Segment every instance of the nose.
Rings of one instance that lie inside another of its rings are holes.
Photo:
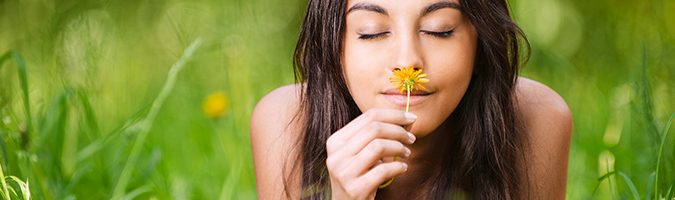
[[[396,41],[399,45],[395,45],[396,56],[394,64],[391,69],[399,69],[402,67],[413,67],[417,69],[422,69],[424,66],[420,44],[417,34],[411,33],[405,34],[398,34],[398,37],[396,37]]]

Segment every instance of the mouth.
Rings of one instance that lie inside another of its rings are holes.
[[[408,99],[407,94],[407,92],[400,93],[399,90],[394,89],[390,89],[386,91],[381,94],[384,95],[386,99],[395,104],[399,106],[405,107]],[[431,95],[434,93],[424,90],[414,90],[410,92],[410,105],[411,107],[417,105],[421,103],[425,100]]]

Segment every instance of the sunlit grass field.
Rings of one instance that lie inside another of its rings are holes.
[[[6,181],[0,181],[0,198],[35,199],[257,199],[248,131],[250,115],[257,101],[274,88],[293,82],[292,55],[307,1],[237,0],[158,1],[48,0],[0,0],[0,84],[0,131],[2,148],[0,163]],[[675,181],[675,128],[665,131],[675,109],[675,18],[670,12],[675,9],[675,0],[657,0],[622,2],[607,1],[515,0],[510,2],[516,20],[525,31],[532,45],[532,57],[520,75],[544,83],[559,93],[567,102],[573,114],[575,126],[569,161],[567,199],[672,199]]]

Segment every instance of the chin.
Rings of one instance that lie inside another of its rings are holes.
[[[440,129],[446,128],[448,127],[443,125],[447,122],[449,117],[454,110],[454,108],[450,110],[438,109],[444,107],[448,105],[439,106],[427,105],[423,105],[428,107],[427,108],[417,109],[412,109],[411,107],[411,112],[418,116],[417,121],[411,126],[410,132],[419,137],[424,137]],[[445,131],[443,130],[439,130],[440,132]]]

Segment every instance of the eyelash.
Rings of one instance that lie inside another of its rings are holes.
[[[371,34],[360,34],[359,39],[366,40],[368,40],[380,38],[384,36],[390,32],[381,32],[383,33]]]
[[[423,33],[427,34],[441,38],[445,38],[453,36],[453,34],[452,34],[454,30],[449,30],[451,31],[440,32],[424,31],[421,32],[425,32]]]
[[[452,34],[454,30],[450,30],[450,31],[441,32],[425,31],[421,31],[426,34],[427,34],[441,38],[447,38],[453,36],[453,34]],[[369,40],[376,39],[386,36],[389,32],[381,32],[383,33],[371,34],[360,34],[359,39],[365,40]]]

